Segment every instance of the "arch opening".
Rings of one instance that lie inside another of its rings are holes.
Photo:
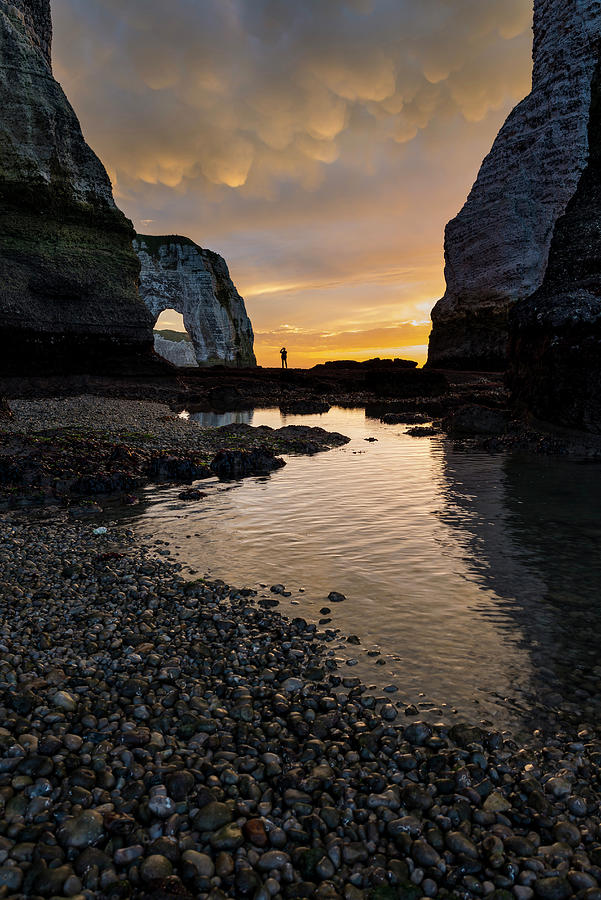
[[[177,367],[199,367],[192,339],[184,324],[183,315],[172,309],[165,309],[160,313],[154,326],[154,348],[156,353]]]

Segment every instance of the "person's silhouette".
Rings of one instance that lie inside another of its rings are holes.
[[[283,346],[280,351],[281,361],[282,364],[282,368],[287,368],[287,349]]]

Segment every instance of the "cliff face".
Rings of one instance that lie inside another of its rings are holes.
[[[155,333],[154,338],[154,346],[155,352],[172,364],[177,367],[198,367],[198,363],[196,357],[193,344],[189,341],[180,341],[170,340],[160,335]]]
[[[541,418],[564,425],[601,433],[601,56],[592,83],[589,124],[589,159],[567,208],[554,230],[546,273],[541,287],[529,298],[516,304],[510,315],[510,365],[508,380],[515,400]]]
[[[159,365],[153,352],[152,321],[137,291],[139,264],[131,245],[134,228],[114,204],[110,181],[99,159],[85,143],[77,117],[52,73],[50,56],[51,40],[50,0],[0,0],[0,273],[0,371],[3,375],[66,372],[141,372]]]
[[[601,3],[597,0],[535,0],[532,93],[512,111],[482,166],[476,182],[461,213],[447,226],[445,240],[447,291],[432,312],[433,325],[428,364],[458,368],[505,368],[507,361],[508,311],[516,302],[529,296],[542,285],[554,229],[576,190],[588,158],[588,123],[592,82],[601,30]]]
[[[133,243],[141,263],[141,276],[140,293],[155,322],[163,310],[172,309],[183,315],[184,324],[191,338],[199,365],[232,365],[253,366],[257,363],[253,351],[254,337],[251,322],[246,312],[244,301],[233,284],[225,261],[217,254],[201,248],[189,239],[178,236],[154,237],[138,235]]]

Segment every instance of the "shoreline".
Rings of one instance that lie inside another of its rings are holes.
[[[214,428],[204,428],[179,417],[163,403],[81,395],[69,397],[13,401],[13,418],[0,421],[0,509],[46,504],[71,505],[107,498],[135,501],[134,492],[150,482],[187,485],[214,476],[226,480],[268,473],[285,465],[279,454],[312,454],[348,443],[346,436],[300,425],[294,425],[274,430],[239,424]]]
[[[0,839],[0,884],[9,888],[5,896],[148,897],[318,897],[349,900],[456,896],[556,900],[573,895],[595,900],[601,881],[598,766],[601,746],[592,730],[558,736],[543,746],[522,748],[500,734],[471,725],[439,726],[402,717],[389,700],[371,695],[355,676],[343,676],[325,653],[335,634],[299,619],[288,620],[247,590],[238,591],[221,582],[185,581],[179,563],[157,557],[130,532],[102,535],[56,509],[34,521],[24,513],[4,513],[0,545],[0,570],[6,594],[2,630],[2,835]]]

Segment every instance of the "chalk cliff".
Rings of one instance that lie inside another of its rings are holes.
[[[601,57],[593,77],[589,122],[589,159],[565,213],[558,221],[554,230],[546,273],[541,287],[529,298],[516,304],[510,315],[510,364],[508,379],[515,400],[539,417],[559,424],[601,433]]]
[[[0,373],[6,375],[78,371],[131,372],[153,370],[160,364],[153,352],[152,320],[138,293],[139,262],[132,249],[133,227],[114,203],[110,181],[101,162],[85,142],[76,115],[52,74],[50,0],[0,0],[0,269]]]
[[[193,344],[186,340],[178,341],[165,338],[161,334],[155,333],[154,338],[154,346],[155,352],[172,364],[177,367],[198,367],[198,363],[196,357]]]
[[[185,327],[191,338],[199,365],[255,366],[256,362],[253,350],[254,337],[251,323],[246,311],[244,301],[234,286],[224,259],[216,253],[201,248],[189,239],[175,235],[162,237],[137,235],[133,244],[141,263],[140,293],[155,323],[163,310],[172,309],[183,316]]]
[[[429,365],[463,368],[505,368],[507,360],[508,311],[516,302],[528,297],[542,285],[555,226],[575,193],[588,159],[588,124],[592,81],[601,31],[601,3],[597,0],[534,0],[533,92],[512,111],[484,162],[462,212],[448,224],[445,237],[446,293],[432,311],[433,328],[429,351]]]

